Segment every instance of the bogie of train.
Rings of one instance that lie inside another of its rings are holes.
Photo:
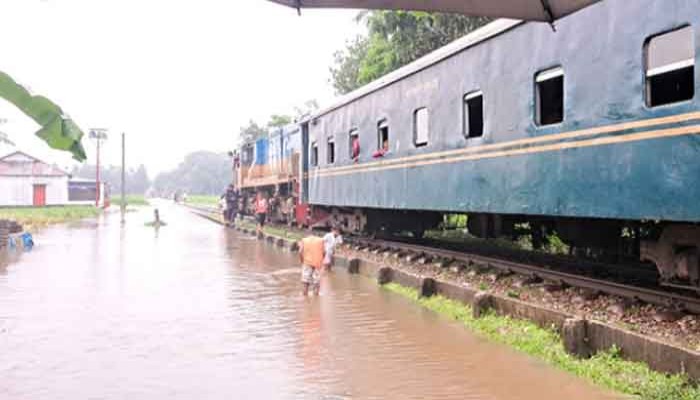
[[[297,224],[338,224],[350,232],[411,232],[417,236],[438,225],[446,213],[468,214],[468,231],[478,237],[518,236],[526,228],[535,248],[554,231],[575,252],[618,258],[641,258],[655,263],[665,284],[700,290],[700,106],[697,62],[700,43],[700,8],[695,0],[605,0],[558,21],[554,31],[548,24],[498,20],[346,96],[337,103],[298,124],[299,169],[292,189]]]

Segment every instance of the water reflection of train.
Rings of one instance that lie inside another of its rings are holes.
[[[500,19],[344,97],[339,102],[304,121],[243,146],[237,176],[245,194],[263,190],[276,201],[275,218],[307,225],[337,223],[350,232],[411,232],[417,237],[440,222],[444,213],[467,213],[469,232],[479,237],[530,235],[535,246],[553,232],[577,252],[621,258],[641,258],[655,262],[664,283],[700,288],[700,102],[696,93],[700,84],[695,66],[700,42],[700,8],[695,0],[607,0],[557,21],[555,32],[549,25]]]

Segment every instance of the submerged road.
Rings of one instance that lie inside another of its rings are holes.
[[[49,228],[36,235],[37,248],[13,260],[0,257],[0,399],[150,399],[490,399],[546,400],[611,399],[615,397],[507,348],[478,339],[462,327],[377,286],[372,280],[338,271],[324,277],[320,298],[301,298],[299,288],[299,270],[296,257],[198,217],[166,202],[160,205],[161,216],[169,225],[158,230],[144,226],[153,214],[149,208],[128,215],[126,227],[120,227],[118,214],[108,214],[96,220]]]

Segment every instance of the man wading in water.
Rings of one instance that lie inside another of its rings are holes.
[[[307,297],[310,285],[315,295],[319,295],[320,287],[321,269],[325,254],[323,239],[318,237],[310,236],[303,239],[299,242],[299,254],[302,265],[302,269],[301,280],[303,289],[302,294]]]

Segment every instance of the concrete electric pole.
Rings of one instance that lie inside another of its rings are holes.
[[[100,198],[101,193],[100,186],[100,145],[101,141],[107,139],[107,129],[99,128],[91,128],[89,134],[89,138],[96,140],[96,192],[95,207],[99,207]]]
[[[121,139],[122,154],[121,183],[121,201],[120,205],[121,219],[121,224],[125,224],[126,200],[126,194],[125,196],[126,190],[125,188],[126,184],[126,175],[125,168],[126,170],[125,157],[125,134],[126,133],[122,132]]]

